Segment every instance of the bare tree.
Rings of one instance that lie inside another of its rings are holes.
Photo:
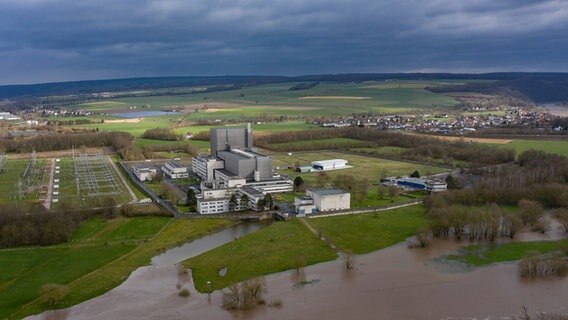
[[[355,267],[357,260],[356,262],[356,257],[353,253],[352,251],[348,250],[343,255],[343,261],[346,268],[346,270],[353,270]]]
[[[255,279],[251,279],[228,287],[226,291],[223,291],[223,298],[222,307],[227,310],[247,310],[255,307],[259,304],[265,303],[261,295],[266,292],[266,281],[262,278],[257,278]]]

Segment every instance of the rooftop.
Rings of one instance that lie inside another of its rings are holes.
[[[347,194],[348,192],[338,188],[322,188],[320,189],[308,189],[313,193],[321,196],[330,195],[334,195]]]
[[[313,161],[312,164],[324,164],[329,163],[344,162],[348,162],[347,160],[341,159],[333,159],[329,160],[325,160]]]
[[[257,196],[255,197],[263,196],[264,194],[256,189],[250,186],[245,185],[245,186],[240,187],[239,189],[252,196]]]
[[[177,161],[175,161],[171,160],[173,161],[168,161],[165,163],[172,167],[177,168],[183,168],[184,166],[180,163]]]

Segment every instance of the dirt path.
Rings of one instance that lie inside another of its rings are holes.
[[[44,203],[44,207],[49,210],[52,200],[54,181],[55,167],[56,161],[55,163],[55,159],[51,159],[50,178],[49,176],[48,189],[46,199]]]
[[[340,255],[345,254],[342,250],[333,243],[330,239],[320,235],[320,233],[304,218],[299,218],[300,222],[306,226],[315,236],[326,243],[326,244]]]

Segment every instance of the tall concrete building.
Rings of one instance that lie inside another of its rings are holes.
[[[210,132],[211,144],[211,155],[200,155],[192,158],[192,170],[202,179],[201,188],[202,194],[198,199],[198,211],[203,214],[226,212],[230,209],[229,198],[219,196],[227,194],[239,196],[246,194],[249,198],[254,194],[259,198],[267,193],[286,192],[294,190],[292,182],[288,177],[273,173],[272,159],[264,155],[257,153],[254,147],[251,127],[249,123],[246,128],[212,128]],[[254,210],[258,209],[252,204],[247,206],[236,206],[234,210],[238,210],[245,207]]]
[[[211,156],[213,157],[217,157],[219,151],[228,151],[231,149],[239,149],[253,151],[254,147],[253,142],[252,130],[249,122],[246,128],[211,128],[210,132]]]

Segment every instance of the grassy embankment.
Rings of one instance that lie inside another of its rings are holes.
[[[335,259],[337,255],[324,242],[318,239],[299,221],[292,221],[275,223],[269,227],[193,258],[186,260],[183,265],[192,268],[195,286],[201,292],[207,292],[206,282],[211,280],[213,289],[219,289],[244,280],[296,268],[299,265],[310,265]],[[416,206],[379,213],[337,217],[311,219],[307,221],[313,226],[321,230],[322,234],[344,250],[351,250],[356,253],[364,253],[383,248],[397,243],[414,234],[415,230],[426,223],[424,216],[424,209],[420,206]],[[224,267],[228,268],[224,277],[219,276],[218,271]]]
[[[427,223],[424,213],[424,207],[420,205],[416,205],[382,212],[354,215],[323,218],[309,219],[308,222],[325,237],[330,239],[333,243],[343,250],[351,251],[358,254],[366,253],[381,249],[398,243],[415,234],[415,231]]]
[[[336,258],[336,253],[322,241],[317,239],[300,221],[295,220],[286,222],[277,222],[268,227],[198,256],[185,261],[184,265],[192,269],[194,281],[197,290],[201,292],[207,292],[206,282],[211,280],[213,289],[221,289],[230,285],[247,279],[288,270],[296,267],[297,259],[302,259],[306,265],[332,260]],[[228,269],[224,277],[219,276],[218,271],[224,267]]]
[[[145,218],[119,218],[107,221],[95,218],[84,222],[73,235],[69,243],[55,246],[8,249],[0,250],[0,262],[3,271],[0,277],[0,318],[8,318],[17,319],[49,309],[38,298],[38,291],[45,283],[58,283],[67,285],[70,291],[58,308],[70,306],[97,296],[115,287],[125,280],[133,270],[149,263],[150,259],[162,250],[202,236],[215,230],[226,226],[231,223],[223,220],[190,220],[159,217],[147,217]]]
[[[474,266],[482,266],[496,263],[519,260],[530,251],[537,251],[541,253],[546,253],[559,250],[568,246],[568,239],[557,241],[544,241],[516,242],[491,246],[485,245],[471,245],[460,249],[458,253],[447,257],[448,260],[459,261]]]

